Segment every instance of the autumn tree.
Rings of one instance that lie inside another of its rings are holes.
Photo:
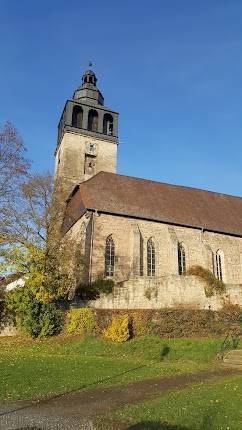
[[[21,138],[14,127],[9,123],[5,123],[0,132],[0,273],[12,274],[21,272],[25,278],[25,287],[18,287],[6,295],[7,308],[14,313],[17,326],[26,333],[34,337],[54,334],[60,330],[62,318],[57,305],[59,299],[67,297],[68,293],[73,285],[73,280],[70,274],[70,257],[67,251],[72,251],[72,247],[66,247],[62,242],[60,227],[62,222],[63,204],[59,205],[60,195],[53,200],[53,177],[48,173],[40,174],[30,173],[30,164],[25,155],[25,148]]]
[[[45,301],[51,300],[63,297],[67,294],[73,283],[70,271],[70,254],[74,247],[68,247],[63,243],[59,227],[57,230],[55,226],[60,224],[60,213],[57,200],[53,203],[53,180],[50,174],[46,174],[41,174],[29,175],[25,183],[20,185],[18,192],[5,209],[4,214],[4,221],[1,228],[0,237],[1,242],[0,253],[2,260],[0,267],[7,269],[8,272],[20,272],[24,274],[28,274],[28,285],[35,290],[36,294]]]
[[[30,173],[30,164],[26,157],[26,150],[20,136],[13,125],[8,122],[0,129],[0,271],[10,274],[15,272],[30,273],[36,265],[34,272],[37,276],[36,270],[38,266],[40,277],[34,277],[36,282],[43,286],[43,278],[48,279],[49,285],[51,272],[58,273],[57,266],[64,266],[64,262],[58,263],[58,259],[64,260],[63,254],[63,249],[60,245],[61,237],[57,234],[56,224],[61,222],[57,199],[53,205],[53,178],[49,173],[39,174]],[[62,276],[58,274],[58,283],[54,282],[56,291]],[[51,244],[47,245],[47,236],[51,237]],[[29,277],[33,282],[34,276]],[[48,268],[48,277],[45,276]],[[51,230],[55,230],[55,235]]]

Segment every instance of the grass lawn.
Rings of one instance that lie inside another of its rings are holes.
[[[0,392],[0,399],[27,399],[67,392],[73,390],[103,385],[121,384],[136,380],[198,371],[207,368],[218,367],[219,363],[216,359],[221,343],[221,339],[178,339],[162,340],[158,337],[153,336],[134,339],[122,344],[115,344],[99,338],[91,338],[81,339],[77,337],[59,336],[54,338],[42,340],[34,340],[18,338],[0,338],[0,373],[1,377]]]
[[[142,403],[119,410],[114,416],[114,420],[124,421],[129,429],[156,430],[242,430],[242,375],[228,378],[215,382],[195,384],[188,388],[177,392],[171,392],[164,396]]]

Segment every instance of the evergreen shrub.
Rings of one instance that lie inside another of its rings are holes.
[[[60,333],[63,327],[63,314],[56,306],[55,302],[45,302],[38,300],[32,290],[26,287],[18,287],[7,294],[6,300],[8,309],[13,312],[16,326],[18,330],[34,338],[54,335]]]
[[[83,300],[94,300],[98,298],[99,298],[101,293],[106,294],[110,294],[113,290],[114,286],[114,282],[112,279],[108,279],[100,277],[101,278],[98,278],[94,281],[85,285],[81,285],[78,289],[76,293],[77,297],[78,297]]]

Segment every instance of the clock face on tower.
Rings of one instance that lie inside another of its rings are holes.
[[[87,154],[96,155],[97,149],[97,144],[92,142],[87,142],[86,145],[86,152]]]

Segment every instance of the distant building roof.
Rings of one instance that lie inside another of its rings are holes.
[[[88,210],[96,210],[100,212],[137,218],[203,229],[211,231],[235,235],[242,236],[242,198],[234,196],[192,188],[157,182],[105,172],[101,172],[90,179],[82,183],[76,187],[69,199],[63,226],[64,233]]]
[[[23,286],[25,283],[24,276],[25,274],[21,272],[19,272],[6,276],[7,277],[1,276],[0,277],[0,287],[4,288],[7,291],[9,291],[13,289],[17,286]]]

